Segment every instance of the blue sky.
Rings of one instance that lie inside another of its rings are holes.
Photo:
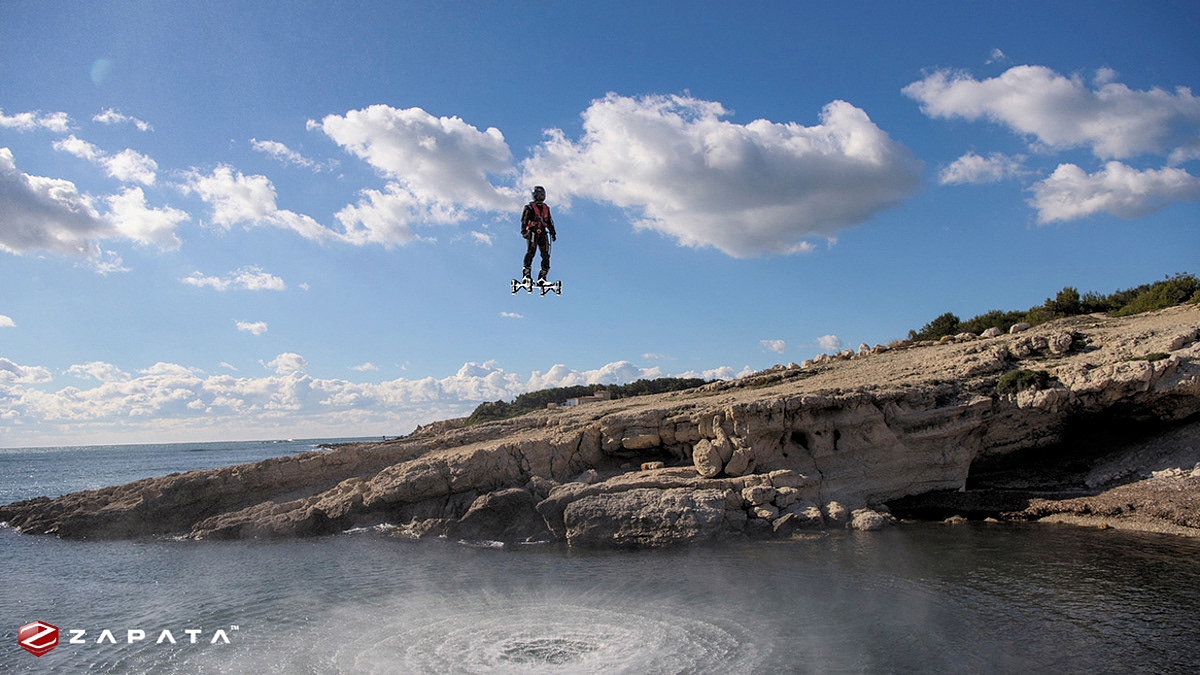
[[[1200,207],[1200,11],[1194,3],[760,3],[8,3],[0,4],[0,446],[397,434],[533,388],[673,375],[728,377],[844,347],[895,340],[946,310],[966,317],[992,309],[1028,308],[1065,285],[1105,292],[1196,269]],[[533,184],[545,184],[558,229],[551,277],[564,280],[561,298],[508,294],[525,247],[516,223]]]

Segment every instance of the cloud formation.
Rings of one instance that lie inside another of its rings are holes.
[[[1174,152],[1187,152],[1200,146],[1200,100],[1186,87],[1177,87],[1173,93],[1156,87],[1148,90],[1134,90],[1123,84],[1111,81],[1116,74],[1109,70],[1099,70],[1095,89],[1078,77],[1065,77],[1044,66],[1023,65],[1011,68],[997,77],[979,80],[962,71],[938,70],[904,88],[902,93],[920,102],[923,113],[938,118],[985,119],[1032,138],[1045,147],[1055,149],[1086,147],[1099,159],[1121,159],[1147,154],[1164,155]]]
[[[132,124],[139,130],[144,132],[153,130],[153,128],[146,122],[138,118],[122,114],[111,107],[106,109],[93,117],[93,121],[108,125],[123,124],[125,123]]]
[[[363,190],[360,201],[336,214],[352,241],[403,245],[416,239],[410,228],[414,225],[457,223],[467,218],[470,212],[510,210],[517,195],[514,189],[493,184],[492,177],[513,175],[512,154],[501,132],[493,126],[482,131],[457,117],[436,117],[420,108],[397,109],[386,105],[375,105],[309,122],[309,127],[319,129],[348,152],[364,160],[389,179],[383,190]]]
[[[252,149],[272,157],[284,163],[311,169],[315,171],[321,171],[322,165],[304,156],[279,141],[251,139],[251,145]]]
[[[6,315],[0,315],[0,327],[15,327],[16,325],[13,319]]]
[[[713,247],[737,258],[810,251],[809,237],[831,237],[840,230],[858,225],[915,193],[922,164],[872,122],[864,111],[841,100],[824,106],[817,127],[759,119],[744,125],[723,120],[729,114],[721,104],[685,96],[650,96],[632,98],[612,94],[593,102],[583,113],[583,137],[573,142],[559,129],[547,131],[548,138],[522,166],[526,181],[544,184],[564,202],[576,196],[608,202],[636,213],[635,227],[661,232],[690,247]]]
[[[187,192],[196,194],[212,208],[212,223],[227,229],[235,225],[252,226],[270,226],[292,231],[307,239],[322,241],[339,238],[336,233],[324,227],[309,216],[278,208],[276,201],[276,191],[270,180],[261,175],[247,176],[227,165],[221,165],[205,176],[194,169],[187,174],[185,182],[180,186]]]
[[[765,351],[770,351],[781,355],[786,349],[786,341],[778,339],[770,339],[768,340],[761,340],[760,343],[761,348]]]
[[[30,131],[38,129],[43,129],[59,133],[67,133],[71,127],[71,118],[64,112],[43,113],[39,111],[19,113],[11,116],[7,115],[0,108],[0,128],[7,128],[19,131]]]
[[[247,290],[268,290],[281,291],[286,290],[286,285],[282,278],[264,271],[258,266],[246,266],[233,271],[223,276],[207,276],[198,271],[182,279],[182,283],[202,288],[206,287],[222,292],[236,289]]]
[[[843,349],[844,345],[842,341],[838,336],[830,334],[818,338],[817,343],[820,348],[826,352],[831,353],[837,352]]]
[[[92,256],[99,252],[94,239],[113,235],[113,226],[98,213],[91,198],[81,194],[73,183],[69,181],[25,174],[17,170],[11,150],[0,147],[0,211],[5,214],[0,220],[0,250],[16,253],[25,253],[40,250],[69,255]]]
[[[1037,209],[1039,222],[1069,221],[1105,211],[1122,218],[1131,219],[1151,214],[1176,201],[1200,201],[1200,179],[1178,168],[1139,170],[1113,160],[1105,164],[1103,170],[1090,174],[1074,164],[1061,164],[1051,176],[1033,187],[1034,196],[1030,203]]]
[[[939,173],[939,183],[945,185],[994,183],[1021,175],[1024,171],[1021,159],[1009,156],[1002,153],[990,153],[986,158],[973,152],[968,152],[958,158]]]
[[[52,146],[57,150],[64,151],[102,167],[109,176],[125,182],[136,182],[146,185],[153,185],[156,179],[157,163],[149,157],[128,148],[114,155],[107,154],[93,144],[71,135],[69,137],[55,142]]]
[[[267,332],[268,328],[267,324],[264,322],[248,322],[247,321],[234,321],[238,331],[244,332],[248,332],[256,336],[261,335]]]

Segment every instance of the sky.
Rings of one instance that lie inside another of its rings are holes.
[[[1200,247],[1200,6],[1193,2],[563,3],[539,2],[164,2],[0,2],[0,447],[397,435],[422,423],[467,414],[479,403],[548,387],[670,376],[727,378],[837,350],[899,339],[945,311],[967,318],[994,309],[1026,309],[1067,286],[1105,293],[1197,269]],[[533,185],[544,185],[557,228],[550,278],[562,280],[562,295],[510,294],[525,248],[518,221]]]

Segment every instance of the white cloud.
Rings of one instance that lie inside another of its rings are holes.
[[[15,327],[16,325],[14,321],[11,317],[4,315],[0,315],[0,327]]]
[[[247,322],[238,320],[240,321],[234,321],[238,331],[244,332],[248,332],[256,336],[261,335],[267,332],[268,328],[267,324],[264,322]]]
[[[504,318],[521,319],[525,317],[519,313],[507,312],[501,312],[500,316]]]
[[[22,366],[6,358],[0,357],[0,384],[41,384],[51,380],[51,375],[49,370],[43,367],[35,366]]]
[[[786,343],[784,340],[774,339],[760,341],[761,348],[765,351],[769,351],[781,354],[786,350]]]
[[[365,363],[355,366],[350,367],[350,369],[359,372],[377,371],[381,369],[376,365],[370,362],[365,362]]]
[[[1105,212],[1127,219],[1141,217],[1159,210],[1171,202],[1184,200],[1193,201],[1200,200],[1200,179],[1179,168],[1171,168],[1139,170],[1118,162],[1107,162],[1103,169],[1091,175],[1074,164],[1061,164],[1051,176],[1033,187],[1034,197],[1030,203],[1037,209],[1039,222],[1065,221]]]
[[[1023,174],[1022,159],[999,153],[990,153],[986,158],[972,152],[968,152],[943,169],[939,175],[939,183],[944,185],[961,184],[977,184],[997,182]]]
[[[114,155],[109,155],[93,144],[71,135],[67,138],[56,141],[52,146],[57,150],[64,151],[88,161],[103,168],[109,176],[125,182],[136,182],[146,185],[155,184],[157,169],[157,163],[149,157],[128,148]]]
[[[843,347],[843,342],[835,335],[831,335],[820,336],[817,340],[818,346],[823,350],[830,353],[840,351]]]
[[[143,191],[138,187],[129,187],[123,193],[110,196],[106,198],[109,208],[107,218],[119,234],[142,244],[153,244],[165,249],[178,249],[182,243],[176,233],[176,227],[189,219],[188,213],[167,206],[160,208],[152,208],[147,205]]]
[[[226,362],[223,361],[218,364],[218,366],[236,372],[240,371],[238,368]]]
[[[281,142],[269,140],[260,140],[252,138],[251,143],[252,149],[272,157],[284,163],[311,169],[315,171],[321,170],[322,165],[293,150]]]
[[[621,361],[583,372],[558,364],[545,373],[535,371],[528,379],[502,369],[494,362],[467,362],[456,372],[443,378],[400,379],[363,383],[315,378],[305,373],[308,364],[298,354],[284,353],[265,365],[276,373],[262,377],[240,377],[227,373],[208,375],[197,369],[163,362],[129,375],[107,364],[95,363],[72,367],[72,374],[98,380],[92,388],[67,387],[57,391],[42,391],[38,386],[50,381],[50,372],[43,368],[21,366],[0,358],[0,408],[7,410],[9,439],[32,443],[52,432],[65,436],[105,434],[108,442],[172,438],[213,438],[215,433],[247,435],[256,430],[273,429],[279,434],[325,436],[404,432],[419,423],[465,415],[480,402],[508,399],[535,388],[580,383],[622,384],[642,377],[658,377],[662,373]],[[724,367],[698,372],[678,373],[679,377],[729,378],[749,374],[752,370]]]
[[[987,64],[998,63],[1003,63],[1009,60],[1006,54],[1000,48],[993,48],[990,53],[986,62]]]
[[[486,233],[478,231],[473,231],[469,234],[475,242],[483,245],[490,246],[494,245],[492,236]]]
[[[96,255],[85,260],[84,264],[93,271],[102,276],[106,276],[114,273],[123,273],[131,271],[130,268],[124,266],[123,260],[116,252],[108,250],[101,249]]]
[[[434,211],[446,211],[440,205],[452,200],[454,209],[503,210],[511,207],[516,191],[493,185],[488,176],[509,174],[513,170],[511,153],[501,132],[494,127],[482,131],[457,117],[436,117],[420,108],[398,109],[383,105],[373,105],[364,109],[348,111],[344,116],[328,115],[320,123],[311,122],[309,127],[318,128],[349,152],[361,158],[393,179],[421,205]]]
[[[273,360],[262,364],[266,367],[274,370],[276,374],[285,376],[305,372],[308,366],[307,361],[299,355],[294,353],[281,353]]]
[[[114,233],[112,225],[97,212],[90,198],[79,193],[75,185],[69,181],[25,174],[17,170],[11,151],[7,148],[0,148],[0,211],[5,215],[0,220],[0,250],[16,253],[26,253],[38,250],[81,256],[96,255],[99,251],[94,239],[110,236]]]
[[[65,133],[72,127],[70,118],[65,112],[56,112],[44,114],[39,111],[19,113],[11,116],[5,115],[0,108],[0,127],[24,131],[29,131],[37,129],[44,129],[59,133]]]
[[[109,125],[128,123],[135,125],[137,129],[144,132],[153,130],[151,126],[146,122],[135,117],[125,115],[118,112],[112,108],[108,108],[93,117],[93,121]]]
[[[182,186],[185,192],[193,192],[212,207],[212,220],[218,226],[229,228],[235,225],[254,226],[266,225],[291,230],[308,239],[319,240],[339,239],[338,234],[324,227],[308,216],[277,208],[275,187],[268,178],[260,175],[246,176],[231,167],[223,165],[213,170],[208,176],[193,170],[189,173],[186,181]]]
[[[1146,154],[1186,153],[1200,146],[1200,100],[1186,87],[1177,87],[1173,93],[1159,88],[1138,91],[1112,81],[1116,74],[1104,69],[1097,74],[1094,90],[1079,77],[1065,77],[1046,67],[1025,65],[1011,68],[997,77],[978,81],[967,73],[939,70],[905,87],[903,93],[919,102],[925,115],[942,118],[986,119],[1036,139],[1042,145],[1055,149],[1087,147],[1100,159],[1120,159]]]
[[[839,230],[860,224],[913,194],[918,184],[921,165],[910,152],[877,127],[861,109],[842,101],[833,101],[821,111],[821,124],[809,127],[760,119],[743,125],[723,120],[728,114],[721,104],[683,96],[648,96],[636,99],[611,94],[594,102],[583,112],[583,137],[576,143],[559,130],[547,131],[548,138],[522,166],[527,182],[543,184],[563,204],[576,196],[609,202],[639,214],[635,227],[661,232],[690,247],[711,246],[737,258],[811,250],[810,237],[830,238]]]
[[[99,361],[93,361],[85,364],[72,365],[64,374],[84,379],[94,379],[101,382],[121,382],[130,380],[131,376],[114,365]]]
[[[223,276],[206,276],[197,271],[180,280],[184,283],[198,287],[208,287],[218,291],[226,291],[235,289],[248,290],[267,290],[282,291],[286,289],[284,281],[279,277],[266,272],[256,266],[246,266],[233,271]]]

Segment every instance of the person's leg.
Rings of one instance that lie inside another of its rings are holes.
[[[550,268],[550,261],[551,243],[548,234],[543,233],[539,238],[538,245],[540,249],[541,259],[541,270],[539,274],[539,280],[544,280],[548,277],[548,273]]]
[[[537,246],[535,237],[529,237],[527,240],[527,251],[524,258],[523,265],[523,279],[531,278],[531,267]]]

